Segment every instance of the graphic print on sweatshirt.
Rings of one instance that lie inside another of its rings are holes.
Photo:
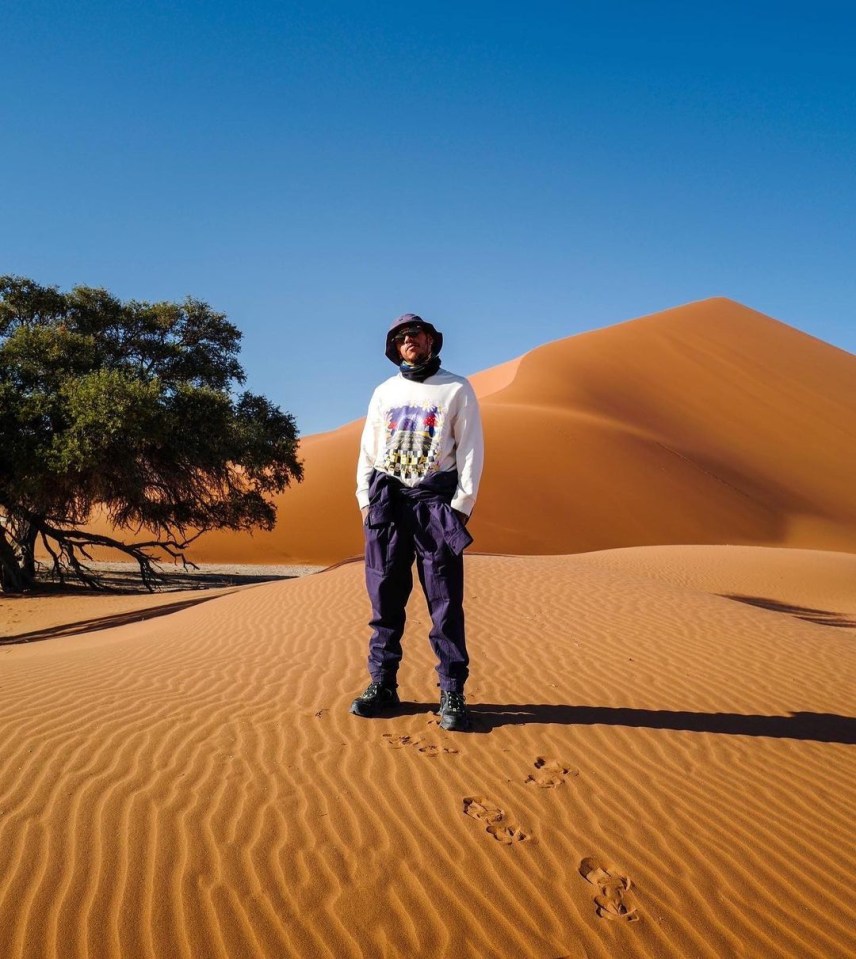
[[[389,409],[385,413],[386,442],[382,469],[386,472],[402,480],[421,479],[438,468],[437,461],[446,409],[433,405],[428,406],[406,405]]]

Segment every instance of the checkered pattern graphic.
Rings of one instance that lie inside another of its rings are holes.
[[[384,471],[403,480],[421,479],[438,469],[437,459],[440,448],[440,441],[445,421],[445,409],[435,405],[425,406],[407,405],[390,409],[385,412],[386,438],[383,466]]]

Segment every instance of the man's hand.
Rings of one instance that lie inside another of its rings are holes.
[[[466,513],[455,509],[452,510],[462,523],[465,527],[467,525],[469,517]]]
[[[362,521],[365,526],[369,511],[369,507],[363,507],[361,509]]]

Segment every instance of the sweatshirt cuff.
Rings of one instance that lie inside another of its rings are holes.
[[[454,496],[450,504],[453,509],[464,513],[469,517],[473,510],[475,503],[475,499],[471,495],[465,494],[459,491]]]
[[[358,503],[359,509],[367,508],[370,504],[370,499],[368,490],[364,491],[358,491],[356,495]]]

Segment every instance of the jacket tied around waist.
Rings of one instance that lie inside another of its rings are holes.
[[[417,508],[421,504],[429,508],[430,522],[452,551],[458,556],[473,542],[473,538],[450,505],[458,484],[458,475],[456,470],[431,473],[416,486],[408,487],[389,474],[375,469],[371,475],[369,485],[369,511],[366,525],[372,528],[384,526],[394,522],[399,518],[401,510]]]

